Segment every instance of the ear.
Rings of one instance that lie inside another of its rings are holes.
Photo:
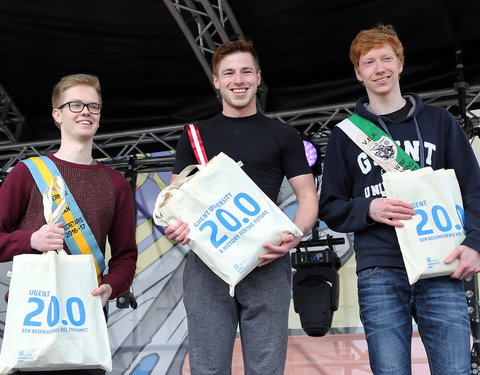
[[[260,69],[257,73],[257,86],[259,86],[261,82],[261,73]]]
[[[403,63],[402,65],[399,61],[399,76],[403,71]]]
[[[53,109],[52,112],[52,116],[55,121],[57,124],[61,124],[62,116],[61,111],[58,109]]]
[[[363,79],[360,74],[357,67],[354,68],[354,69],[356,76],[357,80],[362,83],[363,83]]]
[[[217,79],[216,75],[212,75],[213,79],[213,83],[215,88],[218,90],[220,89],[219,84],[218,77]]]

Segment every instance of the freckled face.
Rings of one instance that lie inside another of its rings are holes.
[[[378,48],[375,48],[360,57],[359,64],[355,69],[357,79],[364,84],[366,89],[369,94],[380,95],[385,95],[397,89],[399,90],[399,78],[404,66],[399,61],[390,45],[386,44]]]

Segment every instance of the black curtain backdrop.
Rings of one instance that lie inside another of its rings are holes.
[[[50,91],[59,78],[67,74],[82,72],[99,75],[103,88],[104,106],[100,132],[110,132],[190,122],[209,117],[220,110],[220,104],[203,70],[175,21],[161,0],[110,0],[77,2],[54,0],[1,0],[0,8],[0,81],[27,120],[20,141],[27,141],[56,138],[59,134],[51,119]],[[229,0],[230,4],[246,36],[254,41],[261,61],[263,77],[268,86],[266,112],[272,112],[351,102],[364,94],[364,90],[356,80],[348,56],[349,45],[359,30],[381,23],[390,23],[395,26],[405,47],[406,60],[402,80],[402,91],[424,92],[453,88],[456,80],[455,65],[455,48],[459,46],[463,52],[465,81],[471,85],[480,84],[480,0],[406,0],[402,1],[362,0]]]

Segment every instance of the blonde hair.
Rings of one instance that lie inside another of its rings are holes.
[[[81,85],[89,86],[95,89],[99,97],[100,103],[101,105],[101,88],[99,80],[97,76],[90,75],[86,74],[72,74],[64,77],[54,86],[52,94],[52,108],[54,109],[61,105],[60,101],[62,96],[64,92],[70,88]]]

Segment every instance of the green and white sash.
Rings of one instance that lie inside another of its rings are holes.
[[[370,121],[356,114],[354,114],[336,125],[350,137],[350,139],[386,171],[399,171],[420,169],[420,166],[386,133]]]

